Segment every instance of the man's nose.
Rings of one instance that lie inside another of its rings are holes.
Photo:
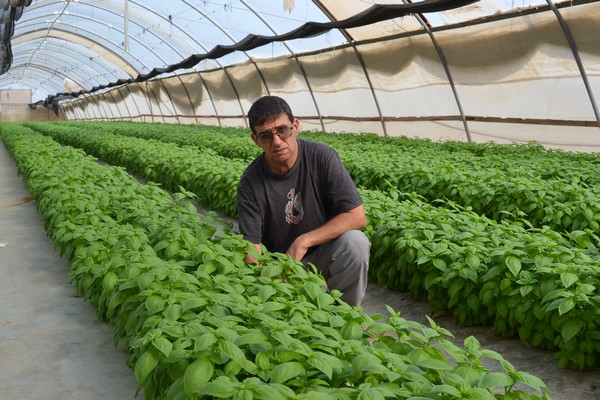
[[[276,132],[273,132],[273,138],[272,142],[275,144],[278,144],[283,141]]]

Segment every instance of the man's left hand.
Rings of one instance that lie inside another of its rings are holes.
[[[306,254],[308,250],[308,246],[304,244],[305,242],[302,235],[294,240],[286,252],[286,254],[297,260],[301,261]]]

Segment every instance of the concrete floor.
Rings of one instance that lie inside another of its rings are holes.
[[[0,400],[101,400],[133,399],[136,388],[136,382],[133,372],[126,364],[126,354],[114,346],[112,328],[97,319],[94,308],[76,296],[74,287],[67,284],[68,267],[65,259],[61,258],[44,232],[41,218],[30,198],[21,178],[17,174],[14,162],[2,144],[0,146]],[[600,400],[600,371],[583,372],[557,369],[555,360],[551,352],[537,350],[517,340],[500,338],[488,327],[465,328],[457,325],[452,317],[436,316],[436,323],[451,331],[459,344],[467,336],[474,335],[485,347],[500,353],[519,370],[528,372],[542,379],[552,390],[552,400]],[[386,313],[386,304],[401,312],[405,318],[425,323],[430,310],[426,303],[416,302],[407,294],[390,291],[370,284],[363,306],[367,313]]]
[[[66,259],[61,258],[44,232],[42,220],[21,178],[17,174],[16,165],[0,141],[0,400],[101,400],[134,399],[137,382],[133,372],[126,364],[127,355],[121,350],[114,347],[112,327],[98,319],[94,308],[77,296],[74,287],[67,284],[68,270]]]

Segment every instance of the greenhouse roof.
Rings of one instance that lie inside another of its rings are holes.
[[[422,13],[404,13],[362,26],[342,29],[324,29],[310,36],[287,40],[264,40],[251,49],[219,52],[217,57],[199,57],[188,65],[180,65],[176,73],[217,69],[251,60],[260,60],[334,48],[351,43],[417,33],[430,28],[434,30],[491,17],[569,3],[571,1],[527,0],[434,1],[308,0],[253,1],[249,0],[202,1],[174,0],[167,1],[107,0],[32,0],[26,1],[3,1],[3,37],[14,30],[0,51],[0,60],[5,70],[0,77],[0,89],[32,89],[34,101],[62,92],[87,91],[93,88],[138,77],[159,69],[161,75],[173,73],[167,66],[179,64],[193,56],[205,55],[216,49],[241,44],[250,34],[270,39],[291,32],[310,22],[323,23],[339,23],[362,13],[376,4],[423,8],[429,3],[442,3],[447,10]]]

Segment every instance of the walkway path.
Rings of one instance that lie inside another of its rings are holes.
[[[21,178],[17,173],[14,161],[0,141],[0,400],[107,400],[134,399],[137,382],[132,370],[126,365],[127,355],[120,349],[115,348],[112,328],[97,318],[94,308],[80,297],[76,297],[75,288],[67,283],[68,267],[66,259],[60,257],[45,233],[42,220]]]

